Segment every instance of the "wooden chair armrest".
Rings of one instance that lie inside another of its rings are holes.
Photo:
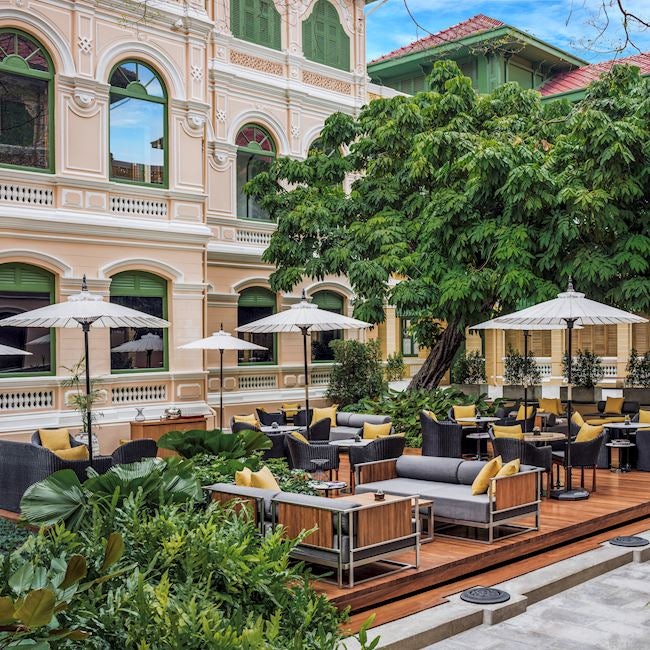
[[[540,497],[540,471],[527,471],[512,476],[496,478],[491,479],[488,494],[492,495],[496,489],[495,505],[494,510],[499,511],[538,502]]]
[[[385,460],[357,464],[355,467],[355,485],[397,478],[396,465],[397,459],[389,459]]]
[[[417,511],[419,507],[417,497],[415,497],[415,507],[411,502],[412,496],[366,505],[356,509],[354,537],[354,548],[360,548],[380,544],[406,537],[413,534],[412,523],[412,517],[413,507]]]

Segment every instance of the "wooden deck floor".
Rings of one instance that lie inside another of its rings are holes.
[[[566,502],[544,499],[541,510],[541,530],[520,535],[488,545],[475,542],[438,538],[431,543],[422,545],[420,569],[401,572],[362,583],[351,589],[340,589],[332,584],[320,581],[315,585],[340,608],[350,607],[353,614],[364,612],[366,617],[376,607],[389,602],[404,601],[415,598],[413,611],[418,611],[417,594],[427,592],[427,608],[437,604],[436,597],[444,598],[445,590],[436,591],[437,596],[430,590],[468,579],[468,585],[476,584],[476,575],[524,560],[535,563],[532,557],[556,548],[555,559],[548,559],[547,564],[561,559],[562,547],[597,535],[603,541],[611,536],[606,531],[650,517],[650,473],[636,472],[617,474],[601,469],[597,474],[597,491],[586,501]],[[650,520],[635,528],[636,532],[650,528]],[[403,556],[404,561],[412,562],[413,553]],[[341,467],[341,477],[346,476],[347,467]],[[448,592],[453,593],[463,589],[466,585]],[[585,487],[590,488],[590,476]]]

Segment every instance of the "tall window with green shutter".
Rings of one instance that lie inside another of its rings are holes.
[[[329,330],[331,331],[312,332],[311,336],[312,340],[312,360],[316,362],[320,361],[323,362],[334,360],[334,353],[330,345],[331,341],[342,339],[343,335],[342,330]],[[343,297],[339,294],[332,291],[322,290],[313,294],[311,301],[321,309],[339,314],[343,314],[344,302]]]
[[[312,13],[303,23],[302,27],[303,47],[303,53],[307,59],[332,67],[347,71],[350,71],[350,40],[341,23],[336,8],[327,0],[317,0]]]
[[[231,0],[231,31],[235,37],[277,50],[281,50],[281,17],[275,6],[273,0]]]
[[[38,267],[20,263],[0,264],[0,318],[5,318],[46,306],[54,301],[54,277],[50,272]],[[30,356],[0,356],[0,376],[21,376],[53,374],[55,369],[54,356],[54,331],[47,328],[0,327],[0,343],[29,352]]]
[[[238,327],[242,326],[276,313],[276,294],[262,286],[246,288],[241,291],[238,302]],[[245,340],[264,347],[264,350],[246,350],[238,352],[238,365],[265,364],[274,364],[276,360],[276,335],[272,333],[240,333],[239,337]]]
[[[152,328],[110,328],[111,372],[147,371],[164,370],[168,369],[168,330]],[[161,318],[167,319],[167,283],[165,279],[151,273],[139,271],[127,271],[113,276],[110,287],[110,301]]]

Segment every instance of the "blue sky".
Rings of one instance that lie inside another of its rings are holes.
[[[463,21],[476,14],[481,13],[507,23],[586,60],[594,62],[616,58],[616,53],[611,51],[623,38],[620,15],[615,8],[616,0],[605,0],[606,5],[612,2],[609,25],[601,39],[593,43],[605,18],[600,10],[603,0],[407,0],[408,5],[418,22],[429,32],[435,32]],[[374,11],[382,1],[378,0],[366,8],[368,15],[367,28],[367,58],[370,60],[425,36],[427,32],[418,29],[409,16],[404,6],[404,0],[389,0]],[[624,0],[627,9],[645,18],[650,17],[650,0]],[[637,30],[632,34],[637,46],[644,51],[650,51],[650,29],[643,32]],[[622,56],[636,54],[637,50],[629,46]]]

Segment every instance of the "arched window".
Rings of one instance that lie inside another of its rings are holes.
[[[123,61],[113,69],[110,78],[110,112],[109,116],[110,180],[167,187],[167,94],[160,76],[147,64],[137,61]]]
[[[19,263],[0,264],[0,318],[4,318],[46,306],[52,303],[54,298],[54,276],[49,272],[41,268]],[[0,327],[0,343],[30,352],[31,356],[0,356],[0,376],[16,374],[22,375],[33,374],[53,374],[55,369],[54,356],[54,331],[47,328]]]
[[[0,164],[8,166],[53,172],[53,136],[51,132],[53,124],[53,89],[54,69],[48,53],[35,39],[20,31],[5,29],[0,31]]]
[[[110,331],[111,371],[118,372],[168,369],[167,351],[168,347],[167,329],[143,328],[112,328]],[[110,287],[110,301],[163,319],[167,319],[167,283],[165,279],[151,273],[138,271],[127,271],[113,276]]]
[[[333,331],[312,332],[312,361],[332,361],[334,358],[334,354],[330,344],[332,341],[342,339],[344,334],[339,330],[331,330]],[[343,297],[339,294],[331,291],[324,290],[313,293],[312,302],[322,309],[336,313],[342,314],[344,305]]]
[[[276,310],[276,297],[274,293],[264,287],[252,287],[242,291],[239,296],[238,307],[238,327],[245,325],[262,318],[272,315]],[[276,359],[275,350],[275,335],[271,333],[260,334],[256,333],[240,333],[239,337],[268,349],[265,350],[239,351],[238,356],[238,364],[274,364]]]
[[[278,50],[281,50],[281,17],[274,4],[273,0],[231,0],[231,31],[235,37],[244,40]]]
[[[342,26],[336,8],[327,0],[317,0],[312,13],[302,24],[303,52],[307,59],[346,71],[350,71],[350,40]]]
[[[244,185],[258,174],[268,169],[274,160],[276,149],[275,144],[268,132],[260,126],[253,124],[247,124],[239,132],[236,139],[237,151],[237,216],[244,219],[270,220],[268,213],[262,208],[254,198],[246,195],[243,190]]]

